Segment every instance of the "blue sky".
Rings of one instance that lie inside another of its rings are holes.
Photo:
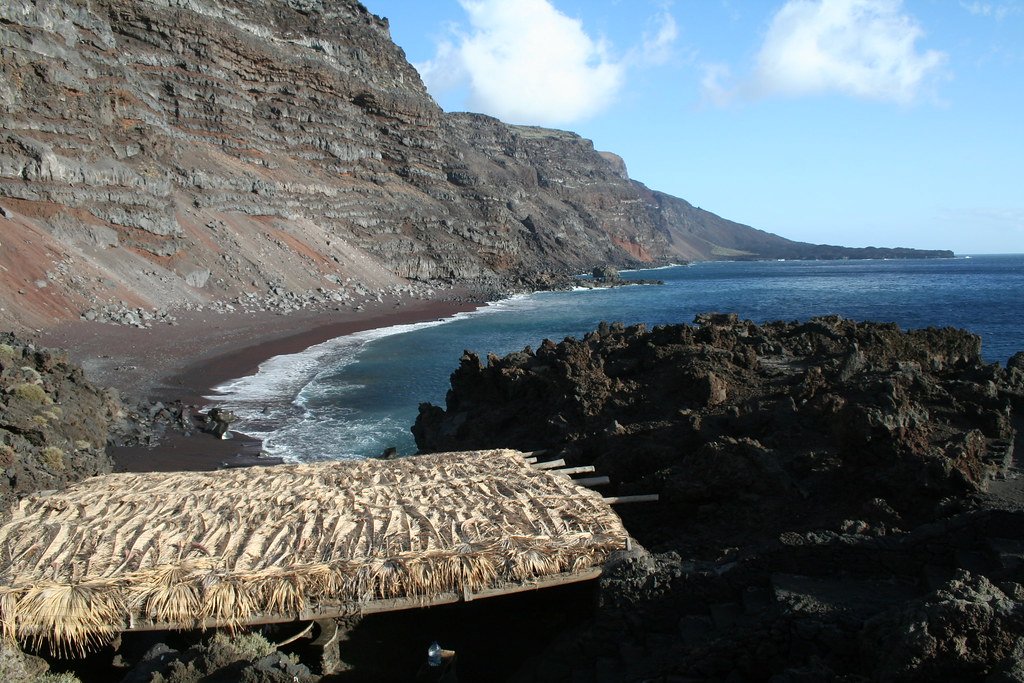
[[[952,249],[958,253],[1024,253],[1024,0],[515,0],[363,0],[372,12],[390,18],[392,37],[420,72],[432,95],[446,111],[479,111],[512,123],[540,125],[573,130],[623,157],[633,178],[723,216],[797,240],[853,246],[903,246]]]

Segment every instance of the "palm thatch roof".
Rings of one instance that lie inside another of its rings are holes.
[[[349,461],[210,472],[115,474],[88,479],[62,492],[30,496],[19,503],[10,522],[0,528],[0,618],[3,636],[76,653],[108,641],[121,631],[143,628],[181,629],[288,621],[318,614],[358,613],[376,601],[411,598],[426,604],[439,594],[478,594],[507,584],[538,582],[554,575],[592,571],[613,551],[626,546],[627,534],[617,516],[598,494],[574,484],[567,476],[532,468],[517,451],[497,450],[440,454],[387,461]]]

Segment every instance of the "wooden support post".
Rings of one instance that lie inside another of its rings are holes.
[[[588,487],[606,485],[610,483],[609,476],[603,476],[575,479],[574,482],[579,485]]]
[[[534,468],[542,470],[552,469],[562,467],[566,464],[564,459],[559,459],[557,460],[537,463],[533,464]]]
[[[333,619],[316,620],[320,632],[310,646],[318,653],[318,667],[322,675],[329,675],[346,669],[347,667],[341,658],[339,644],[339,629],[337,620]]]
[[[659,499],[659,494],[642,494],[638,495],[616,496],[602,498],[604,501],[610,504],[630,503],[649,502],[657,502]]]

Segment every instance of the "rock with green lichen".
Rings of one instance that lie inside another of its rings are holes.
[[[71,364],[64,352],[39,348],[8,334],[0,335],[0,521],[6,518],[11,505],[20,497],[37,490],[58,489],[83,478],[110,471],[112,462],[104,450],[112,419],[124,410],[116,394],[95,387],[85,380],[82,370]]]

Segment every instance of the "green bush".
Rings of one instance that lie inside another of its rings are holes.
[[[41,405],[48,405],[52,404],[52,400],[40,386],[32,383],[23,383],[15,385],[12,389],[12,393],[20,399],[33,403]]]
[[[34,368],[30,366],[22,366],[20,370],[27,383],[38,384],[43,380],[41,374]]]
[[[53,673],[48,672],[34,679],[33,683],[81,683],[80,679],[71,672]]]
[[[258,660],[275,652],[276,648],[260,634],[256,633],[241,634],[230,637],[218,632],[213,639],[213,644],[221,647],[234,649],[242,658],[252,661]]]
[[[64,457],[64,450],[53,446],[48,446],[41,451],[41,459],[44,465],[53,472],[64,472],[66,468]]]

